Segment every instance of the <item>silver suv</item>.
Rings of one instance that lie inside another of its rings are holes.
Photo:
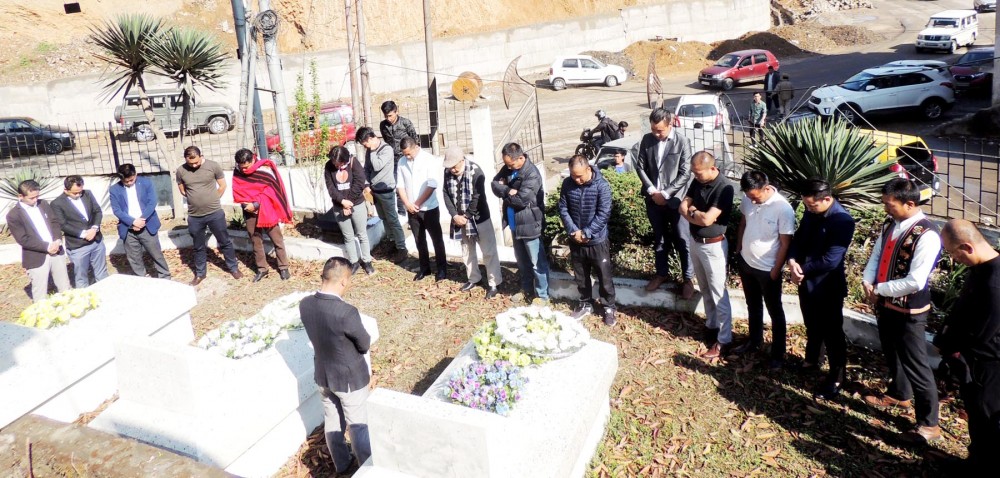
[[[199,102],[190,104],[188,126],[189,131],[198,131],[206,128],[211,134],[221,134],[227,132],[235,122],[235,110],[223,103],[211,102]],[[180,129],[183,107],[180,90],[167,89],[169,90],[151,90],[147,92],[158,124],[165,133],[177,133]],[[132,134],[137,141],[150,141],[154,139],[154,134],[141,107],[138,93],[134,92],[125,96],[121,105],[115,108],[115,121]]]
[[[869,114],[916,110],[926,119],[931,120],[939,118],[946,109],[954,105],[954,85],[949,75],[935,68],[916,66],[906,67],[880,67],[867,69],[851,77],[842,84],[820,88],[813,92],[809,101],[809,107],[823,117],[839,116],[852,123]]]

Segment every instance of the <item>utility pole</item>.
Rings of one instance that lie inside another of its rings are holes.
[[[244,127],[243,134],[240,139],[240,147],[247,147],[252,143],[257,145],[259,157],[266,157],[268,153],[263,127],[262,111],[260,105],[259,94],[256,89],[255,72],[255,62],[256,50],[247,47],[252,44],[252,37],[248,32],[246,26],[247,15],[243,0],[231,0],[234,16],[234,21],[238,45],[238,53],[241,60],[242,69],[240,107],[240,113],[246,118],[249,114],[248,103],[252,101],[253,115],[252,129],[255,142],[247,141],[246,137],[249,133],[249,128],[246,128],[246,121],[240,126]]]
[[[996,107],[1000,106],[1000,75],[995,75],[994,73],[992,83],[992,98],[991,106]],[[995,28],[999,28],[995,32],[995,43],[1000,40],[1000,11],[995,16]],[[993,71],[996,72],[1000,66],[1000,59],[994,57],[993,62]]]
[[[358,51],[355,44],[357,33],[355,27],[355,15],[353,7],[354,0],[344,0],[345,4],[345,15],[347,38],[347,46],[349,61],[349,71],[348,71],[352,101],[352,106],[357,116],[361,102],[359,85],[360,81]]]
[[[289,112],[283,84],[282,69],[276,41],[278,30],[279,21],[277,13],[270,9],[270,0],[259,0],[259,7],[261,12],[258,16],[258,27],[264,37],[265,54],[271,86],[273,91],[275,113],[284,150],[285,164],[290,166],[295,164],[294,140],[289,119]]]
[[[438,105],[436,80],[434,72],[433,38],[431,20],[431,7],[430,0],[423,0],[423,9],[424,19],[426,62],[428,89],[427,87],[430,129],[428,140],[430,144],[433,154],[439,154],[439,148],[436,139],[436,135],[438,127]]]
[[[361,110],[364,114],[364,124],[371,127],[375,126],[376,120],[372,113],[372,101],[370,88],[369,75],[367,64],[367,43],[365,29],[365,17],[362,0],[356,0],[357,10],[357,19],[360,69],[361,81],[362,102],[363,104]]]

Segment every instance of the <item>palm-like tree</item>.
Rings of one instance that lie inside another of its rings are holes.
[[[187,128],[188,115],[196,84],[215,90],[222,84],[222,64],[227,58],[217,40],[209,34],[201,31],[168,27],[160,20],[144,14],[126,14],[91,29],[91,40],[102,50],[96,56],[110,67],[102,77],[109,100],[122,93],[127,94],[133,87],[138,89],[141,104],[148,122],[156,137],[157,148],[166,161],[171,176],[174,217],[184,217],[185,213],[182,200],[176,185],[177,153],[172,142],[166,141],[164,133],[156,122],[155,115],[147,96],[143,74],[148,73],[169,78],[176,81],[182,92],[183,108],[180,138],[182,142]]]
[[[195,98],[195,86],[203,86],[215,92],[223,83],[223,64],[228,56],[222,51],[221,44],[212,36],[202,31],[191,28],[171,28],[162,33],[155,42],[150,45],[149,60],[156,68],[156,73],[171,79],[177,84],[181,92],[182,110],[180,137],[182,143],[188,125],[190,105]]]
[[[782,123],[768,129],[764,132],[764,140],[746,156],[744,160],[748,169],[755,169],[765,172],[770,178],[793,196],[797,195],[797,191],[805,179],[816,178],[826,179],[832,186],[834,194],[845,206],[855,208],[867,207],[879,203],[881,196],[881,186],[896,176],[889,170],[892,162],[879,162],[878,157],[887,147],[883,144],[875,144],[869,136],[861,134],[841,120],[822,122],[818,118],[800,121],[793,124]]]

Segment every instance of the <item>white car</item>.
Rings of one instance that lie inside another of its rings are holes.
[[[936,119],[955,103],[954,86],[949,74],[923,67],[878,67],[864,70],[850,78],[842,84],[820,88],[813,92],[809,101],[809,107],[823,117],[838,116],[852,123],[859,119],[861,115],[872,113],[884,113],[908,110],[916,110],[926,119]]]
[[[728,133],[731,129],[730,116],[727,108],[723,101],[721,96],[714,94],[698,94],[694,95],[684,95],[679,98],[675,112],[674,127],[689,129],[703,128],[709,130],[721,130]]]
[[[978,12],[997,11],[997,0],[973,0],[973,8]]]
[[[584,55],[557,57],[550,68],[548,79],[554,90],[564,90],[567,85],[580,84],[603,84],[609,87],[614,87],[626,81],[628,76],[627,70],[620,66],[606,64],[590,56]]]
[[[933,15],[929,20],[925,28],[919,32],[915,44],[915,48],[918,53],[928,50],[944,50],[950,53],[955,53],[959,47],[973,45],[978,35],[978,17],[976,12],[972,10],[948,10]]]

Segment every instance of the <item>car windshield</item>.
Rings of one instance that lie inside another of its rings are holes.
[[[990,51],[974,51],[967,53],[960,58],[956,64],[959,65],[972,65],[984,63],[992,59],[994,54]]]
[[[26,121],[33,126],[37,128],[43,128],[42,124],[36,120],[32,118],[24,118],[25,122]]]
[[[874,76],[865,72],[861,72],[853,76],[840,85],[843,88],[853,91],[861,91]]]
[[[953,28],[957,27],[957,20],[951,19],[936,19],[932,18],[927,26],[932,27],[949,28]]]
[[[716,115],[718,111],[715,105],[711,104],[686,104],[680,106],[678,109],[677,116],[684,117],[708,117]]]
[[[732,67],[736,65],[740,58],[739,56],[730,54],[726,54],[715,63],[715,66]]]

